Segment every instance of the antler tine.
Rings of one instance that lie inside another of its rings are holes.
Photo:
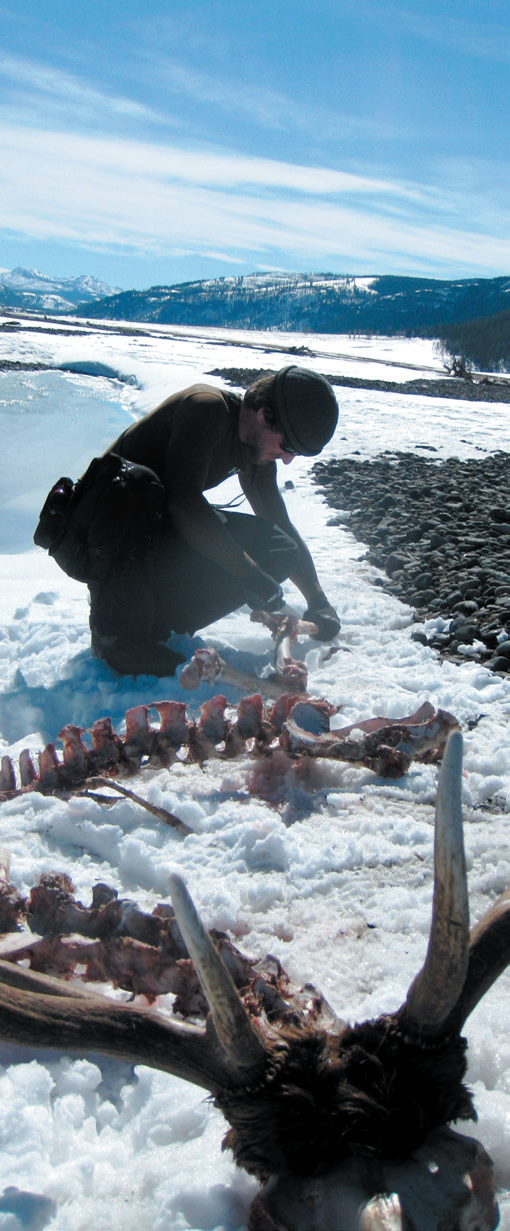
[[[114,1001],[103,995],[68,986],[52,977],[14,967],[12,973],[4,969],[10,964],[2,962],[0,968],[0,1037],[3,1041],[35,1048],[48,1048],[81,1055],[94,1052],[171,1073],[216,1094],[231,1082],[231,1070],[216,1039],[199,1027],[170,1021],[154,1010]]]
[[[247,1070],[254,1074],[263,1072],[268,1054],[255,1030],[250,1017],[241,1001],[230,974],[197,913],[192,900],[182,879],[176,875],[171,875],[169,883],[170,893],[178,924],[196,969],[205,996],[209,1005],[214,1026],[220,1043],[232,1066],[246,1077]]]
[[[98,994],[79,984],[66,982],[64,979],[31,970],[16,964],[16,961],[0,959],[0,984],[25,991],[67,999],[71,998],[88,1001],[98,999]],[[0,1036],[3,1034],[0,1026]]]
[[[452,732],[447,743],[438,786],[435,827],[433,913],[428,949],[424,966],[411,985],[404,1008],[406,1027],[411,1032],[441,1035],[446,1020],[460,998],[467,973],[469,937],[469,912],[462,826],[461,787],[462,763],[462,737],[459,732]]]
[[[448,1020],[447,1027],[460,1033],[464,1024],[476,1006],[499,976],[510,963],[510,887],[500,896],[471,931],[468,968],[463,991]]]

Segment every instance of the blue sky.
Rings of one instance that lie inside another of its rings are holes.
[[[124,288],[273,269],[361,274],[396,273],[449,278],[510,273],[508,165],[510,22],[507,0],[187,0],[80,0],[0,0],[1,45],[0,54],[0,267],[35,266],[54,277],[89,273]]]

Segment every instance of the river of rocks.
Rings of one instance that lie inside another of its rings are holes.
[[[322,373],[333,386],[352,388],[361,388],[392,393],[458,399],[476,401],[510,403],[510,377],[506,375],[497,375],[485,376],[478,374],[464,378],[445,375],[439,378],[417,378],[407,381],[395,381]],[[274,374],[274,369],[262,368],[236,368],[213,368],[209,374],[220,377],[237,387],[247,388],[250,384],[264,376]],[[279,351],[290,356],[315,353],[306,348],[286,347],[279,346]]]
[[[412,453],[388,451],[374,460],[343,459],[315,463],[313,476],[329,505],[338,512],[327,523],[348,529],[369,548],[366,559],[385,573],[374,582],[415,608],[416,629],[412,637],[457,661],[473,658],[496,672],[510,672],[510,456],[501,450],[481,460],[450,458],[444,461],[422,458]],[[424,619],[441,616],[441,631],[425,633]]]

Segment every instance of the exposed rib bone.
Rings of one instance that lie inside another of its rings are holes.
[[[94,997],[94,993],[76,983],[70,984],[62,979],[45,974],[43,975],[16,965],[13,961],[4,959],[0,963],[0,977],[2,985],[16,988],[22,991],[41,992],[46,995],[64,998],[70,997],[87,1001]],[[32,953],[44,943],[41,939],[30,945]],[[14,957],[14,950],[11,950],[11,956]]]
[[[37,774],[28,749],[23,749],[20,754],[19,761],[21,787],[28,786],[37,779]]]
[[[401,726],[411,726],[425,723],[434,718],[435,714],[434,708],[430,702],[424,702],[412,715],[390,719],[386,717],[378,716],[368,719],[362,719],[342,728],[335,728],[335,734],[339,737],[346,737],[354,730],[361,730],[366,733],[372,733],[390,725]]]
[[[185,836],[193,832],[189,827],[176,816],[165,809],[151,803],[133,792],[122,786],[115,780],[105,777],[88,780],[89,785],[83,793],[85,795],[90,794],[89,787],[108,787],[144,808],[159,819]],[[108,798],[103,796],[103,800]]]
[[[458,1001],[464,985],[468,964],[469,942],[469,912],[462,826],[461,784],[462,762],[462,738],[459,732],[453,732],[450,736],[444,756],[437,797],[434,859],[435,871],[433,914],[429,943],[425,965],[410,987],[406,1001],[405,1014],[410,1030],[437,1032]]]
[[[8,793],[14,791],[16,788],[16,779],[12,762],[8,756],[2,756],[1,760],[0,783],[0,791]]]
[[[8,933],[0,938],[0,959],[10,962],[18,957],[25,956],[28,949],[32,950],[40,946],[43,942],[42,938],[35,938],[33,934],[27,930],[20,932]]]

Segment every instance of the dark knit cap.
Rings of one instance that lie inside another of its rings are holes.
[[[278,426],[290,451],[300,455],[311,456],[319,454],[334,433],[338,418],[338,406],[332,387],[323,376],[312,371],[298,366],[288,366],[277,373],[274,384],[273,396]]]

